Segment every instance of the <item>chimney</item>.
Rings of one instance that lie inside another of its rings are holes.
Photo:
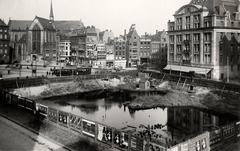
[[[124,38],[126,41],[126,35],[127,37],[126,30],[126,29],[124,29]]]
[[[158,30],[156,30],[156,34],[158,34]]]

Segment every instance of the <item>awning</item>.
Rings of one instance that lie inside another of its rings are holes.
[[[193,67],[186,66],[172,65],[168,65],[163,69],[166,70],[179,71],[183,72],[187,72],[187,73],[191,71],[193,71],[197,74],[201,74],[205,75],[209,73],[212,69],[211,68]]]

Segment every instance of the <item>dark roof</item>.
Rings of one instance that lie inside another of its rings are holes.
[[[84,25],[81,20],[77,21],[70,20],[68,21],[54,21],[54,24],[57,30],[64,31],[71,31],[76,29],[80,29],[84,27]]]
[[[31,20],[10,20],[8,24],[9,25],[9,29],[12,30],[20,30],[18,29],[22,30],[25,30],[30,27],[30,26],[32,22]]]
[[[0,19],[0,26],[7,26],[4,22],[4,21]]]
[[[43,18],[36,16],[36,20],[37,18],[39,22],[40,22],[44,29],[53,30],[55,30],[55,27],[53,23],[48,19]]]

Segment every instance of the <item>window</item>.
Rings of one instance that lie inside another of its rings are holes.
[[[200,40],[200,34],[194,34],[193,37],[193,41],[195,42],[199,42]]]
[[[174,35],[171,35],[170,38],[170,43],[174,43]]]
[[[2,39],[3,38],[1,33],[0,35],[0,39]]]
[[[15,41],[18,41],[18,35],[15,35]]]
[[[211,33],[204,33],[204,41],[207,42],[211,42],[211,37],[212,39]]]
[[[0,48],[0,54],[4,53],[3,52],[2,48],[1,50]]]
[[[194,15],[193,19],[194,17],[193,24],[194,28],[200,28],[200,15]]]
[[[186,19],[186,29],[190,29],[190,16],[187,16]]]
[[[182,35],[177,35],[177,42],[178,44],[182,43]]]
[[[189,40],[189,42],[191,37],[190,34],[186,34],[185,36],[185,40]]]
[[[240,71],[240,64],[238,64],[238,71]]]
[[[170,53],[174,53],[174,44],[171,44],[169,50],[170,48]]]
[[[177,30],[182,30],[182,18],[180,17],[181,18],[177,18]]]

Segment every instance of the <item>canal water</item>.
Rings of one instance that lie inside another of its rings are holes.
[[[122,102],[117,102],[108,100],[104,98],[87,100],[86,99],[70,98],[62,97],[64,98],[55,98],[40,100],[39,104],[40,103],[57,109],[63,111],[71,113],[80,116],[89,120],[95,121],[118,129],[121,129],[128,126],[132,126],[139,129],[140,125],[148,126],[153,129],[158,133],[162,133],[163,131],[167,134],[176,135],[175,137],[181,138],[194,135],[211,129],[217,128],[222,125],[225,125],[229,123],[237,120],[237,118],[231,115],[215,113],[210,111],[205,111],[194,108],[181,107],[169,108],[159,108],[143,110],[135,111],[130,111],[127,106],[124,106]],[[159,124],[165,126],[161,129],[154,128]]]

